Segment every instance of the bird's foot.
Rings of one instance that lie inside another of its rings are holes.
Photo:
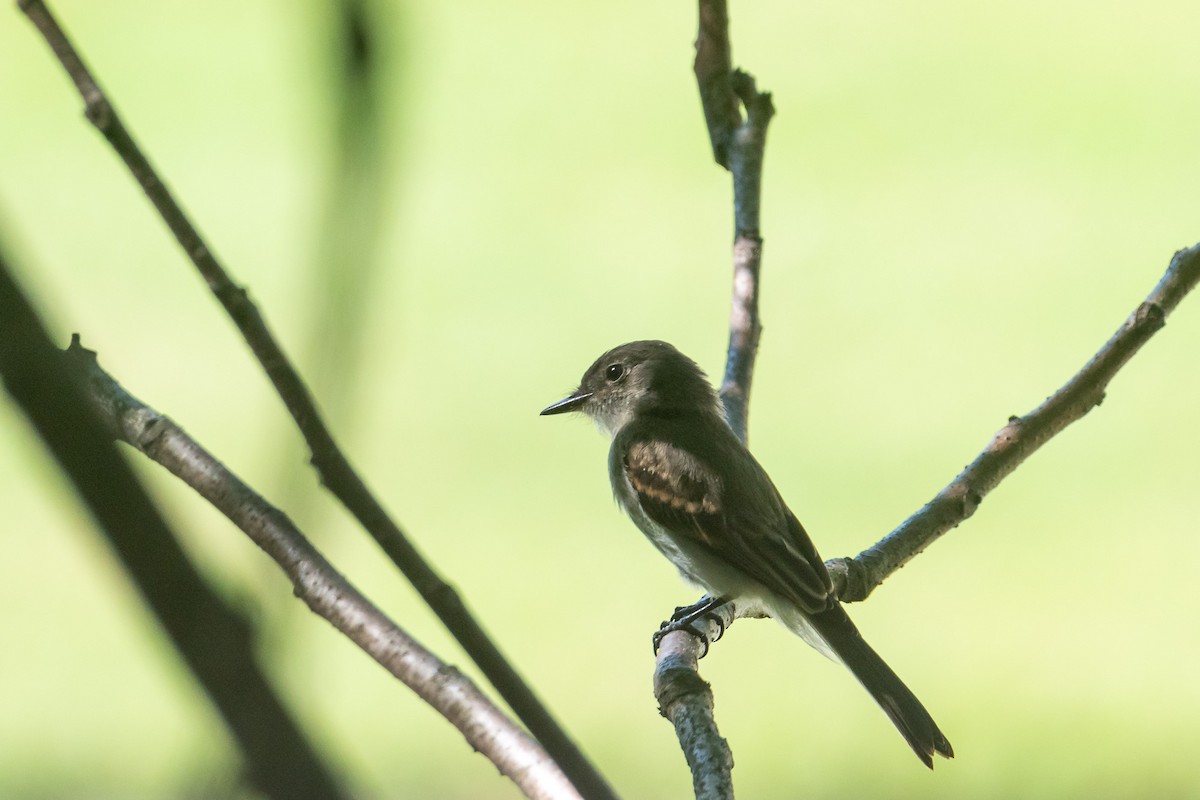
[[[677,631],[686,632],[702,642],[703,650],[699,658],[706,656],[709,651],[710,643],[718,640],[725,634],[726,624],[721,615],[715,612],[729,600],[723,597],[712,597],[706,595],[697,602],[688,606],[677,607],[669,620],[662,622],[659,629],[652,636],[653,649],[656,656],[662,640],[667,634]],[[718,627],[717,635],[709,639],[707,620],[714,622]]]

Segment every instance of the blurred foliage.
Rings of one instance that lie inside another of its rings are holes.
[[[711,163],[690,69],[695,10],[683,4],[379,3],[373,14],[385,77],[377,88],[388,183],[379,193],[379,274],[359,302],[355,389],[333,421],[358,466],[621,792],[630,797],[686,796],[690,783],[671,730],[653,708],[649,633],[672,606],[694,598],[608,501],[603,442],[585,423],[537,418],[603,349],[630,338],[665,337],[719,374],[726,336],[730,227],[727,176]],[[975,455],[1009,414],[1028,411],[1086,361],[1157,281],[1174,250],[1200,239],[1194,146],[1200,128],[1192,3],[871,2],[857,8],[761,1],[733,6],[734,59],[776,97],[764,179],[764,336],[752,405],[750,442],[826,556],[856,553],[921,505]],[[704,663],[742,797],[1200,797],[1192,754],[1200,745],[1197,515],[1200,300],[1191,299],[1113,383],[1106,403],[1032,459],[985,501],[977,514],[851,611],[869,638],[930,708],[960,756],[928,775],[854,681],[768,623],[741,622]],[[314,3],[61,3],[53,6],[146,149],[291,351],[305,352],[324,301],[312,291],[336,148],[334,5]],[[78,99],[44,45],[11,4],[0,25],[0,219],[25,283],[64,345],[75,330],[128,389],[171,416],[270,498],[283,486],[281,465],[301,452],[265,379],[115,158],[82,118]],[[15,411],[0,405],[0,639],[0,796],[210,796],[232,785],[238,766],[225,737]],[[213,580],[264,626],[263,657],[315,737],[365,797],[513,797],[516,792],[423,704],[288,597],[287,583],[238,532],[173,481],[134,458]],[[451,662],[462,658],[410,591],[310,479],[303,525],[356,584]]]

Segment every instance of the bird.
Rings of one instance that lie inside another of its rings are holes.
[[[775,619],[823,654],[847,667],[890,719],[922,762],[932,770],[934,754],[952,759],[953,748],[923,705],[866,641],[840,603],[822,557],[768,475],[727,423],[717,394],[700,366],[666,341],[644,340],[625,343],[604,353],[588,368],[575,392],[542,410],[542,416],[581,411],[612,437],[608,465],[615,500],[650,541],[688,581],[704,590],[708,596],[672,619],[687,622],[727,601]]]

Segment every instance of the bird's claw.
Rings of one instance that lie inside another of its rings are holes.
[[[664,626],[671,622],[697,617],[701,611],[710,610],[714,601],[710,596],[706,595],[696,602],[688,605],[680,606],[675,607],[669,621],[662,624]]]
[[[663,638],[669,634],[678,631],[685,632],[700,640],[703,645],[703,650],[698,658],[704,658],[709,653],[710,641],[706,634],[692,622],[682,622],[674,619],[662,622],[659,630],[652,635],[653,652],[657,656]],[[724,625],[721,624],[723,634]],[[720,634],[716,638],[720,638]]]
[[[669,632],[684,631],[703,642],[703,651],[698,658],[702,658],[708,654],[711,642],[719,640],[725,634],[726,624],[721,615],[715,612],[729,602],[728,598],[706,595],[697,602],[687,606],[676,607],[670,619],[661,623],[660,629],[651,637],[656,657],[662,640]],[[717,635],[709,639],[707,620],[711,620],[718,625]]]

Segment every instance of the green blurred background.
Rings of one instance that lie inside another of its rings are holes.
[[[381,3],[373,7],[381,130],[363,180],[378,197],[331,230],[335,200],[339,48],[334,4],[60,1],[53,6],[157,165],[311,379],[353,461],[619,791],[629,798],[689,796],[690,782],[670,726],[655,713],[649,633],[672,606],[695,598],[612,505],[603,465],[607,443],[581,420],[537,418],[604,348],[635,338],[667,338],[719,375],[726,338],[731,217],[727,174],[712,164],[690,68],[696,9],[689,3]],[[1030,410],[1082,365],[1156,283],[1174,250],[1200,240],[1200,103],[1194,2],[871,2],[853,8],[763,1],[733,5],[734,58],[776,96],[765,166],[763,340],[751,414],[751,444],[827,557],[859,552],[925,502],[980,450],[1008,415]],[[978,513],[852,610],[863,631],[930,708],[960,756],[927,773],[850,677],[768,622],[741,622],[704,662],[741,797],[1200,797],[1200,732],[1197,444],[1200,440],[1200,298],[1191,298],[1114,382],[1103,406],[1041,451],[985,500]],[[107,146],[82,118],[79,100],[45,45],[10,2],[0,13],[0,232],[60,344],[76,330],[126,388],[171,416],[252,484],[287,508],[340,568],[415,636],[473,675],[459,651],[367,539],[317,487],[281,408],[243,345]],[[0,403],[0,797],[206,797],[234,790],[239,766],[222,730],[18,413]],[[356,792],[368,797],[506,798],[517,793],[443,721],[291,597],[289,584],[248,540],[162,471],[131,456],[222,593],[263,627],[263,659],[312,735]]]

